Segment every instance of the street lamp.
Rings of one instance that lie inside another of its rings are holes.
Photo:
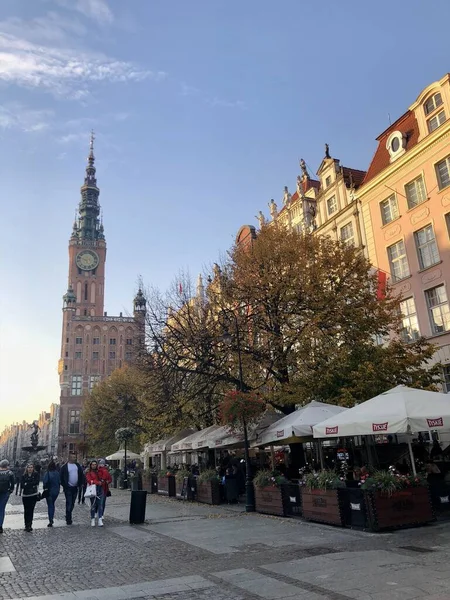
[[[129,428],[128,427],[128,420],[129,396],[126,394],[119,394],[118,399],[121,403],[123,407],[124,413],[125,425],[125,429]],[[128,482],[127,459],[127,446],[128,436],[124,434],[124,472],[123,485],[123,489],[128,489]]]
[[[246,473],[245,487],[246,493],[246,512],[255,512],[255,503],[254,490],[249,453],[249,447],[247,425],[244,415],[242,420],[244,435],[244,446]],[[239,391],[244,394],[244,386],[241,347],[240,334],[238,322],[236,315],[233,310],[228,312],[232,315],[234,319],[236,340],[236,344],[238,360],[239,378]],[[233,338],[227,328],[222,336],[222,340],[226,345],[231,346],[232,344]]]

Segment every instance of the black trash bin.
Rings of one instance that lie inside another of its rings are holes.
[[[130,513],[129,520],[130,524],[141,524],[145,522],[146,502],[147,495],[147,491],[143,490],[138,491],[132,491],[131,496]]]

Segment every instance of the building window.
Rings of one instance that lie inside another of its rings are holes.
[[[71,395],[74,396],[80,396],[82,392],[82,376],[80,375],[73,375],[72,378],[71,391]]]
[[[109,354],[109,359],[115,359],[116,357],[116,352],[114,351],[110,351]]]
[[[327,207],[328,215],[330,216],[335,213],[338,209],[336,197],[334,196],[333,196],[327,200]]]
[[[327,186],[328,188],[331,184],[331,176],[328,176],[325,181],[326,188]]]
[[[78,344],[82,344],[82,338],[80,337],[76,337],[75,343]]]
[[[116,338],[110,338],[109,340],[109,344],[112,345],[116,345]]]
[[[98,337],[94,337],[93,340],[93,344],[95,345],[99,345],[100,343],[100,338]]]
[[[64,365],[64,370],[67,371],[68,369],[68,365]]]
[[[400,302],[400,311],[402,319],[402,326],[400,332],[401,339],[407,343],[412,342],[420,338],[420,334],[414,299],[415,298],[411,297]]]
[[[69,343],[69,338],[66,338],[66,343]]]
[[[125,355],[125,360],[130,361],[132,360],[132,352],[126,352]]]
[[[439,253],[432,225],[431,224],[414,233],[415,240],[418,254],[420,269],[424,269],[436,264],[440,261]]]
[[[341,228],[340,233],[340,240],[348,244],[353,244],[354,242],[354,237],[353,226],[351,222]]]
[[[132,338],[127,338],[126,341],[126,345],[132,345],[133,341]]]
[[[98,360],[99,358],[99,353],[98,351],[94,351],[92,355],[93,360]]]
[[[440,112],[435,115],[427,121],[429,133],[433,132],[434,131],[442,125],[446,120],[445,112],[446,111],[442,110]]]
[[[450,393],[450,365],[446,365],[444,366],[443,367],[443,384],[444,392],[446,393]]]
[[[405,185],[405,190],[409,209],[413,208],[423,202],[427,199],[425,189],[424,182],[422,176],[420,176],[409,183]]]
[[[81,359],[82,357],[82,352],[78,351],[79,352],[75,352],[75,359]]]
[[[399,214],[397,201],[394,193],[392,196],[380,203],[380,206],[383,226],[398,218]]]
[[[450,185],[450,157],[448,157],[436,164],[435,169],[436,167],[436,171],[439,187],[440,190]]]
[[[89,378],[89,392],[93,391],[92,390],[95,386],[100,380],[100,375],[91,375]]]
[[[73,443],[69,443],[69,453],[76,453],[76,445]]]
[[[445,219],[448,235],[450,239],[450,213],[448,213],[445,215]]]
[[[80,411],[78,410],[72,410],[70,411],[69,422],[69,434],[79,434],[80,432]]]
[[[84,292],[84,300],[87,301],[88,299],[88,285],[89,284],[85,283]]]
[[[443,103],[441,94],[439,92],[435,94],[425,102],[424,106],[425,114],[428,115],[430,114]]]
[[[66,350],[65,355],[66,359],[68,357],[68,353]]]
[[[432,330],[433,333],[438,334],[450,330],[450,309],[444,284],[425,291],[425,295],[429,312]]]
[[[410,272],[404,242],[405,241],[401,240],[396,243],[388,247],[387,250],[390,266],[390,271],[394,281],[398,281],[409,276]]]

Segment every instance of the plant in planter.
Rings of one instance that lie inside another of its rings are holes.
[[[197,501],[210,504],[220,504],[220,484],[218,475],[216,471],[211,468],[200,473],[199,477],[197,479]]]
[[[339,525],[344,525],[344,519],[342,510],[342,501],[338,493],[341,488],[345,488],[345,483],[344,479],[333,471],[328,470],[324,470],[316,473],[307,473],[301,483],[302,487],[302,509],[304,518],[315,521]]]
[[[432,521],[434,517],[428,488],[426,480],[420,475],[414,476],[397,474],[393,469],[389,471],[377,471],[361,485],[361,489],[365,492],[368,516],[369,527],[376,531],[382,529],[422,524]]]
[[[280,473],[267,470],[261,470],[256,475],[253,480],[255,488],[255,507],[257,512],[282,516],[286,516],[293,513],[292,504],[299,505],[300,501],[298,490],[298,485],[293,492],[288,487],[289,481]]]

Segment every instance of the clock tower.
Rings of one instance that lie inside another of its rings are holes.
[[[84,181],[81,187],[81,196],[69,243],[69,262],[68,289],[63,298],[63,324],[60,360],[58,366],[61,392],[60,407],[58,456],[65,459],[70,450],[76,451],[80,459],[88,453],[89,443],[82,417],[83,404],[96,384],[111,373],[132,360],[134,354],[144,342],[146,303],[141,290],[135,295],[133,316],[108,316],[104,309],[106,244],[100,211],[99,198],[100,191],[97,186],[94,149],[94,136],[91,132],[90,145]]]

